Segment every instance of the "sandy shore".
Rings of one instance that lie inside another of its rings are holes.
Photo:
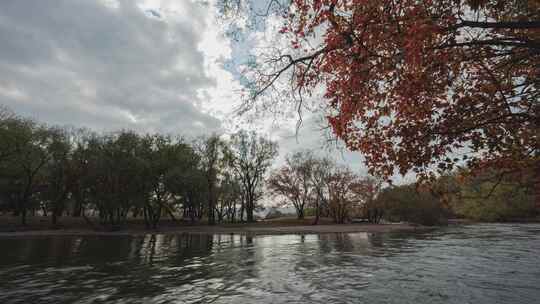
[[[265,225],[228,226],[224,225],[208,226],[194,226],[168,227],[152,230],[140,230],[128,229],[116,231],[99,231],[87,229],[68,229],[46,230],[37,230],[6,232],[0,232],[0,237],[50,236],[70,236],[93,235],[104,236],[127,235],[164,234],[184,234],[188,233],[199,234],[237,234],[260,235],[299,234],[341,233],[367,232],[373,233],[408,230],[416,230],[425,228],[406,224],[345,224],[339,225],[328,224],[324,225],[286,225],[282,226],[276,225],[269,226]]]

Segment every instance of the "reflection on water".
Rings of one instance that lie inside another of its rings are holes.
[[[0,303],[461,303],[536,303],[540,297],[540,225],[508,225],[494,224],[446,228],[426,232],[371,234],[366,233],[274,236],[208,235],[149,235],[142,237],[110,236],[11,238],[0,239]]]

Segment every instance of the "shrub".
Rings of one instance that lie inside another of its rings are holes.
[[[460,199],[454,203],[454,208],[457,214],[467,218],[483,221],[508,221],[514,219],[530,217],[535,215],[535,207],[534,196],[530,193],[526,189],[510,183],[498,185],[494,188],[495,185],[493,181],[489,181],[476,184],[472,183],[465,185],[462,189],[460,195]]]
[[[377,198],[377,205],[382,207],[384,211],[384,219],[391,221],[403,221],[415,223],[428,226],[441,224],[446,222],[448,211],[443,206],[437,198],[428,191],[424,190],[417,190],[414,185],[393,187],[384,189]]]

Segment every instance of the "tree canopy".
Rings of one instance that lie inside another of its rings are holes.
[[[93,226],[100,226],[110,229],[119,229],[127,223],[128,218],[141,218],[147,228],[156,228],[163,217],[167,217],[176,222],[187,217],[191,222],[207,220],[210,225],[217,222],[254,221],[257,202],[260,198],[266,173],[277,154],[277,144],[272,141],[253,132],[241,131],[231,135],[230,139],[214,134],[190,142],[182,137],[157,134],[142,134],[128,130],[99,134],[88,130],[52,127],[27,119],[19,117],[4,109],[0,109],[0,213],[10,212],[21,219],[21,224],[26,225],[27,213],[51,216],[51,224],[56,227],[62,215],[80,216]]]
[[[424,0],[420,1],[370,0],[292,0],[289,5],[278,5],[269,0],[269,6],[280,12],[283,24],[280,33],[289,40],[289,46],[270,48],[269,52],[251,74],[250,104],[266,95],[284,92],[278,85],[285,76],[292,85],[291,95],[297,103],[302,103],[305,96],[322,89],[324,93],[323,105],[328,123],[335,135],[343,141],[350,150],[362,152],[371,173],[387,177],[397,173],[415,172],[421,177],[429,177],[436,169],[443,171],[450,170],[457,164],[467,163],[470,167],[497,166],[513,171],[533,166],[540,172],[540,105],[539,101],[540,44],[540,2],[532,0]]]

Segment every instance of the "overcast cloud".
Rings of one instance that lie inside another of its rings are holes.
[[[192,2],[187,0],[43,0],[37,1],[1,0],[0,8],[0,104],[7,106],[20,115],[32,117],[39,121],[57,125],[70,125],[104,131],[132,129],[142,132],[162,132],[192,136],[217,132],[221,133],[232,131],[239,126],[246,126],[242,119],[232,114],[234,106],[238,104],[239,74],[233,63],[243,64],[248,48],[273,41],[260,33],[253,33],[242,43],[231,41],[222,35],[220,26],[215,20],[214,6],[203,1]],[[313,149],[325,154],[323,133],[317,123],[317,116],[308,116],[297,137],[295,133],[295,121],[286,121],[275,124],[261,120],[251,127],[269,135],[280,143],[281,161],[287,153],[300,149]],[[336,160],[349,164],[358,172],[365,172],[359,154],[331,151]]]
[[[206,7],[186,1],[180,1],[186,14],[167,19],[165,15],[140,7],[136,1],[119,1],[106,6],[103,1],[62,0],[36,1],[3,0],[0,5],[0,102],[20,114],[32,116],[41,121],[58,124],[80,125],[105,130],[128,128],[145,131],[204,133],[220,129],[220,120],[202,109],[201,91],[216,86],[217,81],[205,72],[205,54],[198,48],[207,27]]]

